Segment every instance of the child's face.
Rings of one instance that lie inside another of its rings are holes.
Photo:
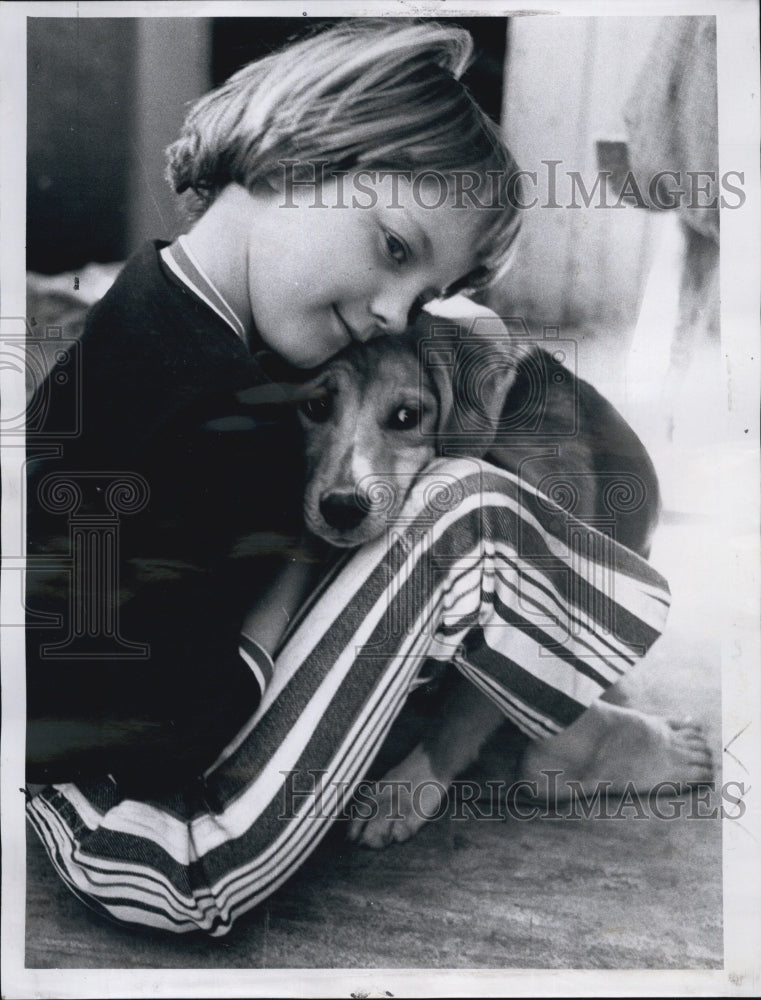
[[[354,340],[364,341],[382,333],[401,333],[408,324],[409,313],[415,303],[439,297],[442,291],[472,270],[482,221],[477,207],[455,208],[435,178],[416,185],[401,177],[370,177],[366,174],[349,174],[342,183],[332,180],[318,190],[312,186],[265,196],[251,195],[256,204],[248,250],[248,291],[254,323],[265,343],[291,364],[306,368],[318,366]]]

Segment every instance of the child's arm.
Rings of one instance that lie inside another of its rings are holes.
[[[309,559],[295,559],[287,563],[264,594],[260,595],[249,610],[244,620],[241,631],[272,657],[278,646],[292,617],[299,609],[314,586],[319,574],[319,563]]]

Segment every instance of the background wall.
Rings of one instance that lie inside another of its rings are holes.
[[[125,123],[129,120],[134,86],[134,58],[137,25],[133,19],[29,19],[28,28],[27,256],[29,268],[49,273],[81,265],[89,260],[107,261],[117,259],[124,253],[127,218],[130,135]]]
[[[164,180],[164,147],[177,135],[187,104],[207,90],[211,83],[210,19],[58,18],[28,18],[27,268],[47,273],[73,269],[91,261],[104,262],[122,260],[146,238],[174,237],[184,225],[170,188]]]
[[[132,147],[130,159],[130,174],[127,246],[130,253],[148,238],[173,238],[186,228],[186,220],[178,205],[177,198],[164,176],[165,164],[164,149],[178,136],[188,105],[211,88],[211,18],[146,18],[138,20],[136,32],[135,67],[135,90],[132,96]]]
[[[589,191],[598,169],[597,140],[625,140],[623,108],[659,25],[659,18],[564,17],[561,31],[555,18],[518,17],[511,20],[503,118],[506,136],[521,169],[537,172],[539,205],[548,203],[548,168],[542,160],[558,160],[556,201],[563,207],[525,210],[518,254],[511,272],[492,298],[493,307],[521,313],[542,322],[576,326],[592,323],[619,328],[634,323],[651,254],[653,214],[630,206],[619,210],[590,207],[568,208],[572,195],[567,173],[579,170]]]

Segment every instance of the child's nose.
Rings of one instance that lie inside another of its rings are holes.
[[[378,295],[372,303],[370,308],[374,319],[384,333],[395,334],[402,334],[410,324],[412,311],[419,297],[418,290],[412,291],[405,289],[395,288]]]

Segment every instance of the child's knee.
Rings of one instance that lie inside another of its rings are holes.
[[[443,516],[455,516],[458,510],[464,512],[485,506],[489,498],[514,496],[515,492],[515,477],[481,459],[460,456],[435,458],[418,475],[410,491],[402,511],[402,516],[407,519],[418,514],[426,514],[434,521]]]

